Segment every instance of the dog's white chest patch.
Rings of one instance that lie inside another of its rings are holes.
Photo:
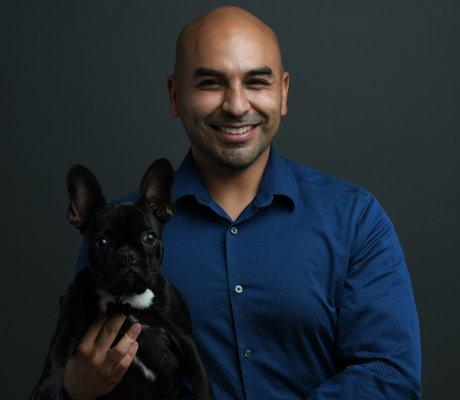
[[[144,309],[149,307],[152,303],[155,296],[153,292],[150,289],[146,289],[143,293],[139,294],[135,294],[123,296],[120,300],[122,304],[129,303],[133,308],[140,309]],[[95,291],[99,297],[99,307],[101,312],[105,313],[107,309],[107,302],[116,302],[118,298],[114,295],[110,293],[103,289],[100,288]]]

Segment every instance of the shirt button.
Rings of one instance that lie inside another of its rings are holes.
[[[246,349],[244,353],[244,356],[247,358],[251,357],[252,353],[252,350],[250,349]]]
[[[236,285],[235,288],[236,293],[242,293],[243,291],[243,289],[241,285]]]
[[[233,235],[237,234],[238,230],[235,226],[232,226],[230,230]]]

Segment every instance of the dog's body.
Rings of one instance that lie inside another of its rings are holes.
[[[178,395],[183,374],[191,382],[193,395],[196,400],[214,399],[210,382],[191,336],[190,319],[186,305],[179,292],[160,272],[163,251],[161,236],[163,225],[172,213],[173,207],[170,197],[172,178],[172,168],[167,160],[161,159],[151,165],[145,175],[140,188],[138,202],[106,205],[98,183],[92,174],[81,165],[69,170],[68,182],[70,198],[69,221],[83,232],[88,243],[88,255],[89,265],[77,275],[60,302],[60,315],[41,377],[32,394],[31,399],[55,399],[63,385],[63,372],[68,359],[74,355],[76,344],[99,314],[121,312],[128,315],[115,343],[134,321],[141,323],[143,330],[138,338],[139,348],[137,354],[122,380],[104,399],[143,399],[174,400]]]

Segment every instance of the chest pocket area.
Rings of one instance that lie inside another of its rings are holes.
[[[262,248],[254,249],[253,255],[247,259],[247,274],[249,289],[253,289],[254,300],[253,305],[254,309],[255,326],[260,325],[271,326],[271,329],[280,330],[279,334],[285,334],[294,330],[300,332],[328,329],[336,323],[335,295],[340,287],[339,271],[343,260],[340,250],[331,238],[329,234],[313,226],[303,225],[284,232],[277,232],[276,236],[267,239],[265,243],[275,243],[275,248],[266,251]],[[261,258],[256,258],[256,253]]]

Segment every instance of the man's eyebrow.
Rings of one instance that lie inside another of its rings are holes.
[[[226,79],[225,74],[216,70],[210,68],[204,67],[200,67],[194,71],[193,78],[196,79],[203,77],[209,76],[218,78],[222,79]],[[253,69],[246,72],[245,73],[246,76],[258,76],[263,75],[268,76],[272,76],[273,72],[271,68],[265,66],[259,68]]]
[[[200,67],[194,71],[193,78],[196,79],[201,77],[210,76],[223,79],[225,78],[225,75],[222,73],[213,69],[204,67]]]
[[[261,75],[272,76],[273,74],[273,73],[272,69],[266,66],[258,68],[249,71],[245,74],[248,76],[257,76]]]

